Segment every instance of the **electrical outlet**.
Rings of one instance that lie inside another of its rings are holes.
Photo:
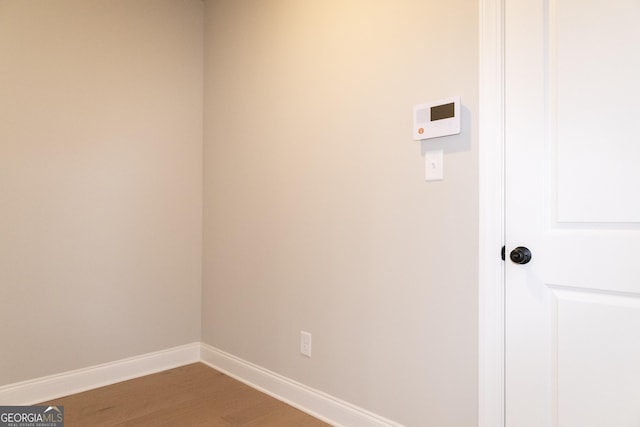
[[[312,337],[311,333],[303,331],[301,331],[300,334],[300,353],[305,356],[311,358],[312,341]]]

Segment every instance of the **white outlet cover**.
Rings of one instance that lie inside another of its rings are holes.
[[[443,180],[443,150],[438,150],[434,151],[429,151],[425,153],[425,181],[439,181]]]
[[[301,331],[300,334],[300,353],[305,356],[311,358],[312,341],[312,337],[311,333],[303,331]]]

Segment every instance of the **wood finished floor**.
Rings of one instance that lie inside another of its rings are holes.
[[[106,426],[200,426],[223,427],[323,427],[329,425],[248,386],[201,363],[197,363],[42,403],[40,405],[64,406],[65,427]]]

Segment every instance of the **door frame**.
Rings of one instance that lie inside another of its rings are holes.
[[[504,156],[505,139],[504,102],[504,0],[479,0],[479,278],[479,359],[478,418],[480,427],[505,427],[505,291],[505,265],[500,256],[500,249],[505,243]]]

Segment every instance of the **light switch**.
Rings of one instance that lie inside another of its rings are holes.
[[[443,150],[439,150],[435,151],[429,151],[425,153],[425,181],[436,181],[443,180]]]

